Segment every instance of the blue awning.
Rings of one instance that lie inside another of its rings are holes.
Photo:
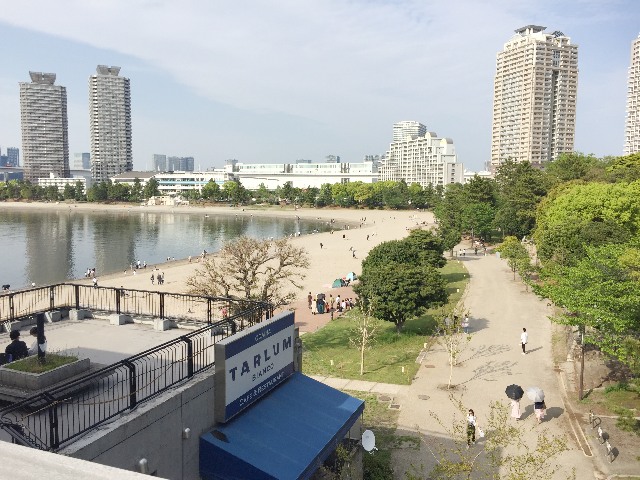
[[[213,431],[200,436],[200,475],[204,480],[261,479],[308,479],[334,450],[363,412],[364,402],[323,384],[299,373],[294,373],[290,378],[259,402],[226,424],[220,424]]]

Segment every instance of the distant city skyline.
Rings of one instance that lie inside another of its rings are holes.
[[[152,169],[154,152],[184,152],[195,159],[195,169],[220,168],[228,158],[247,163],[283,163],[305,158],[320,162],[328,155],[338,155],[346,162],[360,162],[367,155],[382,155],[391,146],[390,125],[415,118],[430,130],[454,140],[459,162],[474,170],[482,169],[491,156],[491,117],[496,55],[513,31],[525,25],[546,25],[548,31],[564,31],[580,51],[574,150],[599,156],[622,155],[625,141],[625,117],[630,45],[640,31],[640,4],[635,0],[561,2],[546,0],[534,3],[471,0],[420,2],[416,0],[336,2],[255,2],[221,5],[196,2],[185,6],[168,2],[127,2],[116,0],[103,4],[64,0],[54,2],[9,2],[0,10],[0,41],[11,48],[3,49],[0,76],[0,146],[21,147],[18,86],[28,71],[56,72],[59,84],[67,87],[70,152],[90,152],[90,142],[86,79],[99,64],[120,66],[131,81],[131,117],[133,132],[133,169]]]

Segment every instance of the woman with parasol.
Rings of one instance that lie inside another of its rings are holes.
[[[512,384],[507,387],[505,391],[506,395],[510,399],[511,403],[511,416],[517,420],[520,420],[521,415],[520,404],[520,399],[523,397],[524,393],[523,389],[518,385]]]
[[[545,395],[543,390],[538,387],[529,387],[527,390],[527,395],[534,403],[534,407],[535,415],[539,424],[545,418],[546,412],[546,405],[544,399]]]

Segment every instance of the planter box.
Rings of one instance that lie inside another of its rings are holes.
[[[0,385],[10,387],[26,390],[33,390],[35,391],[44,389],[78,375],[89,370],[90,366],[90,361],[88,358],[79,360],[69,364],[61,366],[47,372],[37,374],[33,373],[22,372],[7,368],[4,366],[0,367]]]

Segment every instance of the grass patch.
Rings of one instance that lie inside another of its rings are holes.
[[[376,439],[376,447],[379,449],[372,454],[363,453],[363,478],[375,480],[385,480],[393,477],[393,470],[391,464],[391,452],[392,448],[396,448],[398,441],[394,433],[396,429],[399,412],[388,408],[388,403],[383,402],[379,402],[376,395],[359,392],[345,392],[355,397],[365,401],[365,407],[362,418],[363,429],[369,429],[373,431]]]
[[[581,403],[589,406],[598,413],[602,413],[619,416],[615,425],[622,430],[630,432],[640,436],[640,422],[634,418],[640,410],[640,379],[634,379],[627,382],[621,382],[607,387],[603,390],[592,391]]]
[[[78,360],[78,356],[72,356],[50,353],[45,356],[44,362],[40,363],[37,356],[31,356],[5,365],[6,368],[27,373],[33,373],[35,374],[44,373],[64,365],[72,363]]]
[[[415,361],[426,342],[430,346],[433,341],[432,336],[436,323],[434,316],[440,313],[441,309],[433,309],[422,316],[406,322],[402,333],[398,335],[392,322],[378,321],[375,344],[365,354],[365,373],[360,375],[360,353],[357,348],[351,345],[349,339],[354,336],[353,329],[357,322],[357,317],[363,314],[358,310],[353,310],[329,323],[317,332],[305,334],[301,337],[303,342],[303,372],[308,375],[321,375],[386,383],[408,385],[420,367]],[[450,305],[454,305],[460,300],[469,276],[462,263],[451,260],[441,271],[448,283]]]

